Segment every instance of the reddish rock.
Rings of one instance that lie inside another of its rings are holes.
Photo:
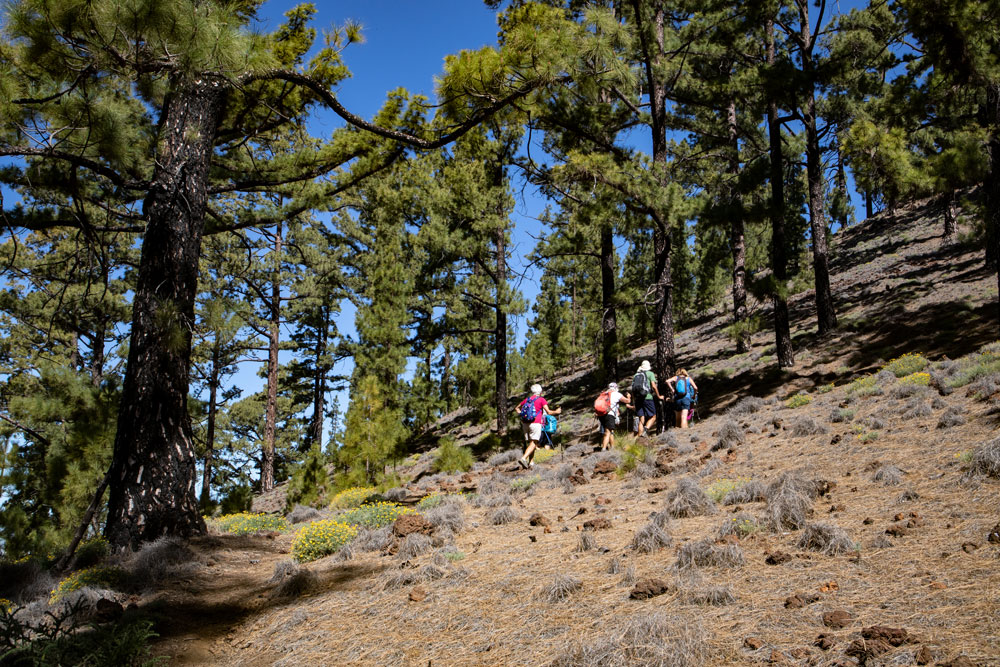
[[[662,482],[655,482],[647,488],[648,493],[658,493],[668,489],[670,485],[666,483]]]
[[[804,593],[797,593],[785,599],[784,606],[786,608],[792,609],[801,608],[816,602],[821,599],[818,594]]]
[[[414,533],[420,533],[430,536],[434,528],[432,524],[419,514],[405,514],[397,519],[393,525],[392,533],[397,537],[402,538]]]
[[[987,537],[987,541],[990,543],[1000,543],[1000,521],[992,528]]]
[[[822,615],[823,624],[834,629],[841,629],[851,624],[854,619],[853,615],[845,610],[834,610],[836,611],[827,612]]]
[[[594,466],[593,475],[606,474],[611,474],[616,472],[618,467],[614,462],[608,460],[597,462],[597,464]]]
[[[427,592],[421,587],[416,587],[410,591],[409,596],[409,600],[415,602],[420,602],[424,600],[427,596]]]
[[[743,646],[748,649],[756,651],[764,646],[764,642],[760,639],[756,637],[747,637],[744,641]]]
[[[887,652],[891,650],[892,646],[886,641],[882,639],[864,640],[866,639],[858,639],[851,642],[844,654],[854,657],[858,659],[860,665],[864,665],[869,659]]]
[[[548,527],[552,524],[545,516],[540,513],[535,512],[529,519],[529,524],[532,526],[537,526]]]
[[[630,594],[630,598],[642,600],[646,599],[667,593],[670,589],[669,585],[663,580],[652,578],[637,581]]]
[[[767,661],[771,664],[783,664],[787,663],[787,657],[779,650],[773,649]]]
[[[814,480],[813,483],[815,487],[816,491],[819,496],[824,496],[831,492],[837,485],[836,481],[820,480]]]
[[[827,651],[835,645],[834,637],[824,633],[820,633],[814,641],[814,645],[824,651]]]
[[[568,479],[572,484],[577,486],[587,484],[589,480],[588,479],[583,469],[579,467]]]
[[[878,639],[883,640],[896,647],[906,643],[911,643],[913,640],[906,629],[889,627],[876,625],[863,629],[861,633],[863,638],[870,640],[874,640]]]
[[[471,484],[473,480],[472,475],[469,473],[464,473],[460,478],[460,482],[463,484]]]
[[[606,518],[597,518],[583,522],[583,526],[584,530],[595,530],[610,529],[612,525],[611,521]]]
[[[947,587],[947,585],[941,582],[933,582],[928,586],[933,590],[945,590]]]
[[[611,504],[611,500],[606,497],[601,496],[595,499],[595,506],[607,505]]]
[[[101,597],[94,605],[94,619],[98,622],[109,622],[119,619],[124,613],[124,608],[119,602]]]
[[[789,651],[790,656],[796,659],[801,660],[810,656],[812,652],[808,649],[803,647],[796,647]]]
[[[933,656],[930,650],[927,646],[921,646],[916,652],[914,658],[917,665],[925,665],[930,664],[933,660]]]
[[[777,551],[772,553],[768,553],[764,562],[768,565],[778,565],[783,564],[792,560],[791,555],[780,551]]]

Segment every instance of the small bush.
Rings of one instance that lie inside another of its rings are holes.
[[[120,567],[106,567],[96,566],[76,571],[60,581],[50,595],[49,601],[50,605],[72,593],[86,587],[109,589],[120,588],[126,577],[126,572]]]
[[[493,513],[490,518],[490,522],[494,525],[505,525],[517,521],[519,517],[510,507],[502,507]]]
[[[510,506],[513,502],[510,494],[505,492],[488,495],[478,495],[473,498],[472,503],[473,506],[483,508],[492,508]]]
[[[359,529],[355,538],[350,544],[352,549],[362,552],[368,552],[383,551],[389,548],[394,540],[390,527],[387,526],[382,528],[373,530],[367,529]]]
[[[371,496],[376,494],[376,490],[372,487],[351,487],[336,494],[331,501],[329,507],[332,509],[349,509],[357,507],[365,503]],[[403,491],[405,495],[405,488]]]
[[[510,484],[510,488],[512,492],[526,491],[540,481],[541,477],[537,475],[535,475],[528,477],[520,477],[514,480]]]
[[[812,397],[805,393],[798,393],[787,400],[785,404],[787,408],[793,409],[807,405],[812,402]]]
[[[409,559],[414,558],[427,551],[432,545],[432,541],[429,536],[418,533],[411,533],[402,540],[399,547],[398,556],[403,559]]]
[[[623,446],[624,454],[618,468],[618,475],[623,476],[634,471],[641,465],[648,462],[651,457],[651,450],[636,441],[632,440]]]
[[[591,531],[585,531],[580,534],[578,542],[574,550],[576,552],[584,552],[596,549],[598,545],[597,544],[596,539]]]
[[[638,531],[633,538],[630,546],[639,553],[652,553],[668,546],[672,543],[672,537],[655,521],[651,521]]]
[[[952,388],[962,387],[984,377],[995,374],[1000,372],[1000,354],[991,347],[996,345],[992,344],[983,348],[977,353],[968,356],[958,361],[958,368],[948,381],[947,385]]]
[[[471,469],[475,459],[471,451],[467,448],[458,446],[454,439],[447,437],[441,439],[435,460],[432,467],[434,471],[450,473],[459,472],[465,472]]]
[[[833,410],[830,417],[830,421],[833,423],[843,423],[852,421],[856,413],[856,410],[851,408],[838,408]]]
[[[936,428],[940,429],[951,428],[955,426],[964,425],[967,421],[964,415],[955,411],[950,411],[941,415],[937,424]]]
[[[424,513],[424,517],[436,528],[446,528],[454,534],[462,533],[465,524],[463,508],[458,503],[449,503],[440,505]]]
[[[717,440],[712,447],[712,451],[723,449],[731,449],[738,445],[745,444],[745,435],[743,430],[735,420],[731,419],[727,419],[723,424],[719,430],[719,435]]]
[[[982,475],[996,478],[1000,478],[1000,437],[987,443],[984,443],[976,447],[972,452],[969,464],[970,468],[969,473],[973,475]]]
[[[756,480],[746,480],[745,483],[739,485],[734,488],[725,495],[722,500],[722,504],[728,506],[753,502],[758,502],[766,500],[766,490],[763,484]]]
[[[105,538],[101,536],[95,536],[81,543],[78,547],[74,555],[72,565],[74,569],[90,567],[98,564],[110,555],[110,548],[109,544]]]
[[[417,513],[413,508],[404,507],[396,503],[382,501],[375,503],[368,503],[341,513],[336,518],[336,522],[372,529],[387,526],[395,522],[400,516]]]
[[[930,405],[921,399],[915,398],[906,404],[903,409],[902,415],[904,419],[911,420],[930,416],[934,413]]]
[[[521,457],[522,453],[521,449],[517,448],[513,448],[493,455],[487,459],[487,465],[493,467],[504,465],[514,462]]]
[[[302,523],[319,519],[322,517],[321,513],[315,508],[302,505],[296,505],[286,517],[289,523],[294,524]]]
[[[1000,392],[1000,373],[993,373],[988,375],[980,377],[969,385],[968,389],[968,393],[978,400],[984,400]]]
[[[798,547],[824,553],[829,555],[852,552],[855,547],[845,531],[833,524],[827,523],[807,524],[798,543]]]
[[[542,464],[550,460],[558,454],[557,450],[553,449],[537,448],[533,457],[533,462],[537,464]]]
[[[270,582],[277,585],[271,594],[273,598],[300,597],[315,589],[318,579],[314,573],[306,568],[302,568],[292,561],[279,561],[275,566],[275,570]]]
[[[223,515],[214,521],[216,528],[221,532],[239,535],[243,535],[271,531],[284,532],[290,529],[289,523],[284,517],[261,513],[252,513],[242,512],[242,513]]]
[[[857,438],[860,442],[865,443],[876,441],[880,436],[878,431],[870,431],[866,432],[858,433]]]
[[[727,411],[726,415],[733,418],[737,418],[755,413],[759,411],[765,407],[765,401],[760,398],[752,396],[748,396],[741,399],[732,407]]]
[[[742,478],[736,479],[724,478],[711,483],[705,490],[706,494],[716,503],[720,503],[728,494],[751,481],[747,478]]]
[[[883,369],[892,373],[895,377],[900,378],[914,374],[924,370],[928,366],[929,362],[924,356],[918,353],[906,353],[883,366]]]
[[[931,377],[929,373],[923,372],[919,372],[901,377],[899,380],[900,385],[911,385],[919,387],[925,387],[929,386]]]
[[[408,497],[409,493],[406,488],[397,486],[398,487],[391,488],[384,492],[383,496],[387,501],[394,502],[400,502]]]
[[[152,542],[143,544],[138,552],[132,553],[125,566],[129,572],[130,585],[135,588],[145,588],[179,569],[183,570],[199,566],[194,553],[181,538],[164,536]]]
[[[833,391],[834,387],[834,383],[828,383],[820,386],[816,388],[816,393],[821,394],[829,393]]]
[[[792,529],[799,529],[805,525],[807,517],[811,512],[812,500],[815,496],[815,485],[792,473],[784,473],[767,487],[765,495],[767,501],[766,512],[767,521],[773,530]]]
[[[697,566],[704,567],[739,567],[745,564],[745,558],[741,548],[732,544],[722,545],[716,544],[710,537],[698,541],[685,544],[678,552],[676,567],[681,570],[689,569]]]
[[[722,522],[717,533],[718,538],[721,539],[731,535],[735,535],[740,538],[744,538],[755,534],[759,532],[761,528],[757,520],[750,515],[741,513]]]
[[[856,379],[847,386],[846,392],[849,396],[852,395],[859,398],[869,396],[880,395],[883,393],[881,387],[878,386],[877,380],[874,375],[869,375]]]
[[[895,465],[884,465],[879,468],[873,476],[873,480],[880,483],[885,486],[890,486],[899,485],[902,481],[903,471]]]
[[[575,577],[563,574],[557,574],[550,583],[541,590],[539,597],[552,603],[562,602],[568,599],[572,595],[582,589],[582,581]]]
[[[697,516],[714,512],[714,504],[707,494],[698,486],[697,482],[690,478],[682,478],[677,485],[668,495],[665,502],[666,511],[673,517],[678,518]]]
[[[820,423],[808,416],[799,416],[793,423],[791,427],[791,433],[792,437],[803,437],[829,433],[828,429]]]
[[[298,531],[293,539],[292,546],[292,557],[299,562],[309,562],[334,553],[357,536],[358,530],[356,526],[344,522],[333,520],[323,520],[310,523]]]
[[[605,667],[624,667],[628,665],[643,665],[669,667],[698,667],[711,661],[708,640],[705,632],[697,621],[683,617],[665,615],[661,611],[650,614],[644,612],[623,620],[605,634],[572,642],[565,652],[551,663],[552,667],[574,667],[580,665],[589,665]]]
[[[712,606],[723,606],[737,602],[736,597],[729,586],[711,586],[693,591],[687,593],[686,598],[692,604]]]

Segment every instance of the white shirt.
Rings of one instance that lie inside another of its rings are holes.
[[[609,414],[614,415],[617,422],[619,417],[619,410],[618,405],[621,400],[625,398],[621,392],[617,391],[612,391],[609,395],[610,405]]]

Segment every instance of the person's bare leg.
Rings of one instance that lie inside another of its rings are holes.
[[[647,418],[643,416],[637,416],[638,427],[637,432],[637,437],[642,437],[644,432],[644,426],[645,428],[644,420]]]
[[[681,428],[681,413],[682,412],[679,411],[675,412],[675,426],[679,428],[680,426]]]
[[[647,422],[645,426],[647,431],[653,431],[656,421],[656,415],[654,415],[647,417]]]
[[[605,428],[605,432],[603,437],[602,442],[601,450],[603,451],[609,448],[610,443],[613,441],[613,433],[611,429]]]
[[[681,421],[680,428],[688,428],[688,421],[687,419],[689,410],[683,408],[680,413],[680,423]]]

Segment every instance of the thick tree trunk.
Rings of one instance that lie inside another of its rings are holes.
[[[775,284],[773,299],[776,351],[779,369],[794,365],[794,354],[791,341],[787,300],[785,293],[787,286],[787,242],[785,236],[784,209],[784,173],[782,152],[781,131],[776,100],[769,100],[767,116],[769,136],[771,196],[770,210],[772,225],[771,259],[773,276]],[[775,61],[774,29],[773,21],[769,21],[767,27],[767,61],[771,66]]]
[[[728,148],[729,152],[728,173],[730,180],[730,241],[733,264],[733,284],[734,324],[737,330],[736,345],[737,354],[744,353],[750,350],[750,333],[747,327],[748,312],[746,301],[746,277],[745,258],[746,254],[744,212],[738,184],[740,169],[738,128],[737,121],[737,113],[735,101],[730,100],[727,109]]]
[[[655,320],[656,326],[656,366],[655,373],[658,378],[671,377],[675,371],[676,361],[674,342],[673,309],[673,296],[671,270],[671,247],[669,230],[656,229],[653,236],[654,252],[654,271],[656,302]]]
[[[986,87],[986,104],[984,110],[984,124],[989,130],[987,149],[989,160],[989,169],[984,181],[986,237],[985,260],[986,267],[997,273],[998,294],[1000,294],[1000,84],[995,83]],[[998,297],[997,323],[1000,328],[1000,297]]]
[[[848,207],[850,200],[847,188],[847,184],[845,167],[843,155],[838,137],[836,145],[837,165],[837,179],[836,186],[844,205],[839,212],[839,217],[837,221],[842,230],[848,228],[850,218],[848,212]]]
[[[958,210],[957,191],[953,190],[948,195],[944,210],[944,221],[943,242],[947,245],[953,244],[956,240],[957,236],[957,216]]]
[[[323,440],[323,425],[325,418],[325,398],[327,390],[327,375],[329,370],[324,361],[327,352],[329,325],[329,308],[325,305],[320,307],[320,319],[314,353],[313,404],[313,413],[310,421],[309,432],[309,445],[317,444],[322,452]]]
[[[602,351],[601,368],[606,381],[612,381],[618,377],[617,352],[618,348],[617,329],[617,318],[615,300],[615,270],[613,232],[611,225],[606,224],[601,227],[600,238],[601,245],[600,256],[601,282],[602,292]]]
[[[207,174],[223,96],[223,86],[214,80],[174,81],[164,109],[152,186],[143,205],[147,222],[133,302],[133,321],[109,482],[110,493],[105,534],[113,548],[137,548],[141,542],[153,540],[163,535],[189,535],[206,531],[195,496],[196,460],[190,419],[187,409],[191,342],[201,238],[207,197]]]
[[[210,494],[216,425],[218,394],[220,371],[221,344],[217,333],[213,342],[211,366],[209,378],[209,395],[206,436],[206,449],[204,457],[203,469],[202,486],[200,497],[200,507],[204,510],[209,507],[211,500]]]
[[[262,450],[260,478],[262,491],[271,491],[276,483],[274,473],[277,409],[278,369],[278,357],[280,342],[281,257],[283,242],[283,228],[280,222],[275,230],[273,274],[271,286],[269,334],[264,439]]]
[[[505,438],[507,434],[508,395],[507,390],[507,316],[504,295],[507,285],[505,226],[499,224],[495,233],[496,259],[496,289],[495,324],[496,330],[495,334],[496,346],[495,372],[496,388],[495,395],[497,415],[497,432],[501,439]]]

